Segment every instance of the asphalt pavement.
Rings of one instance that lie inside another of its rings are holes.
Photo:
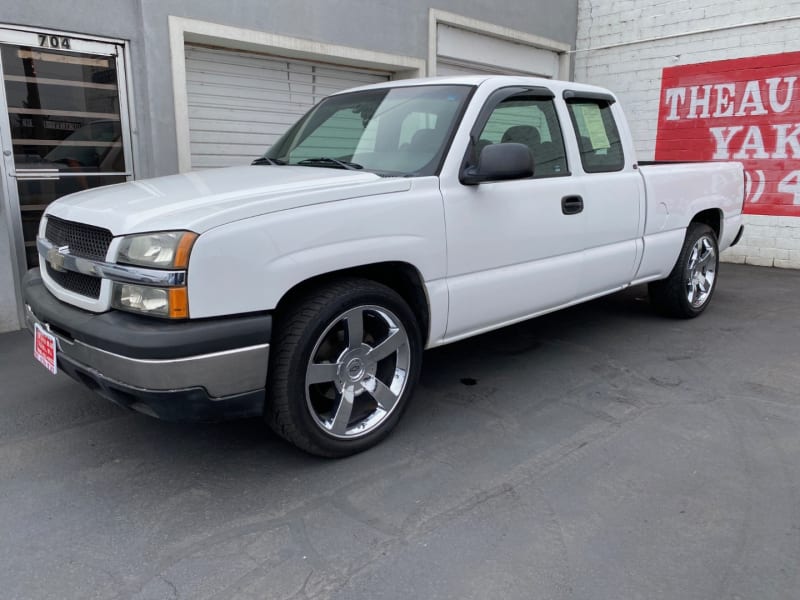
[[[663,319],[651,311],[642,287],[427,353],[420,387],[397,431],[379,447],[346,460],[325,460],[307,456],[274,436],[257,420],[211,425],[175,425],[117,408],[61,374],[53,377],[32,358],[32,337],[25,331],[0,336],[0,599],[354,599],[797,600],[800,590],[800,272],[722,264],[717,293],[707,313],[691,321]]]

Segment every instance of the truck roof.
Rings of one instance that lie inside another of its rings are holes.
[[[597,86],[574,82],[537,77],[500,75],[461,75],[455,76],[434,77],[396,80],[356,87],[338,92],[334,95],[348,92],[397,87],[402,87],[428,85],[457,85],[488,86],[495,88],[517,85],[528,86],[539,86],[546,87],[559,96],[565,89],[607,94],[617,97],[610,90]]]

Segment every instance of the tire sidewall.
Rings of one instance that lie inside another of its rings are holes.
[[[408,405],[419,377],[422,357],[422,340],[416,318],[402,298],[392,290],[382,285],[365,281],[359,286],[324,306],[312,324],[303,331],[292,353],[289,363],[287,389],[289,397],[288,409],[294,422],[299,425],[312,444],[329,456],[344,456],[360,452],[378,443],[390,433],[400,419]],[[307,364],[321,335],[335,320],[348,310],[363,305],[373,305],[388,309],[398,317],[407,333],[411,358],[407,382],[396,406],[389,416],[372,431],[358,438],[346,440],[334,437],[322,430],[311,414],[307,402],[305,384]]]

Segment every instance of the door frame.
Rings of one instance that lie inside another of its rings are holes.
[[[134,146],[133,133],[135,126],[129,83],[131,79],[130,61],[125,58],[131,55],[128,41],[44,28],[37,28],[0,24],[0,45],[28,45],[50,50],[91,54],[114,57],[116,66],[121,127],[126,179],[134,179]],[[17,314],[20,326],[25,327],[24,301],[22,295],[22,279],[27,269],[27,263],[16,169],[14,160],[3,65],[0,59],[0,159],[0,212],[4,213],[3,221],[8,233],[12,275]],[[59,45],[55,47],[51,44],[50,37],[59,40]],[[65,39],[69,40],[69,47],[61,47],[60,42]],[[41,36],[47,36],[46,45],[41,43]]]

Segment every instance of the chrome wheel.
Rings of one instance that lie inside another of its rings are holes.
[[[411,364],[411,353],[408,334],[400,319],[391,310],[375,305],[364,305],[350,309],[336,317],[320,336],[312,351],[306,368],[305,387],[307,407],[317,426],[328,435],[342,439],[358,438],[376,429],[392,414],[407,385]]]
[[[713,290],[717,266],[717,258],[714,240],[705,234],[695,242],[690,253],[687,268],[686,297],[690,305],[695,309],[703,306],[708,300]]]
[[[651,304],[664,315],[677,318],[696,318],[709,306],[716,284],[719,256],[716,233],[712,227],[704,223],[692,222],[688,226],[682,247],[673,269],[665,279],[649,282],[649,289]]]

